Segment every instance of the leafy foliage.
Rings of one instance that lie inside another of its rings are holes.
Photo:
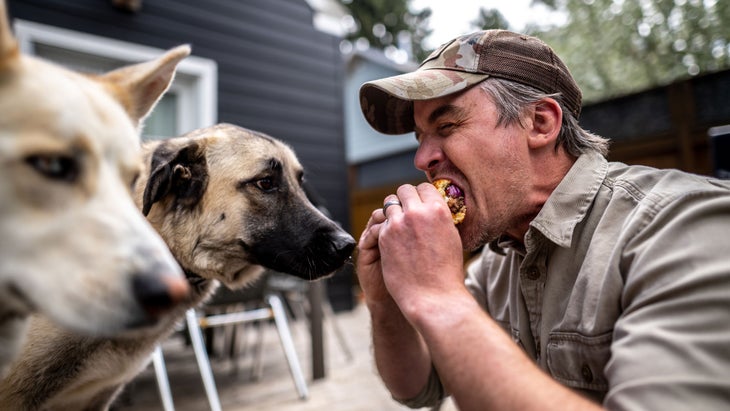
[[[603,99],[669,83],[675,80],[730,67],[730,2],[723,0],[533,0],[566,13],[568,20],[564,26],[547,28],[532,27],[526,31],[539,37],[552,46],[570,68],[583,91],[586,101]]]
[[[479,30],[502,29],[509,29],[509,23],[503,15],[496,9],[488,9],[481,7],[479,13],[477,20],[471,22],[471,26]]]
[[[566,15],[566,23],[558,26],[546,26],[535,25],[525,28],[526,33],[538,36],[552,46],[569,67],[584,93],[584,100],[588,102],[609,98],[669,83],[679,79],[730,68],[730,0],[533,0],[533,5],[541,5]],[[410,0],[340,0],[349,10],[357,24],[356,30],[347,37],[351,42],[385,50],[387,54],[399,49],[408,49],[411,60],[420,61],[427,56],[430,50],[424,50],[423,40],[432,32],[428,27],[431,10],[413,11],[409,7]],[[475,29],[512,28],[498,9],[482,8],[472,25]]]
[[[418,12],[412,12],[409,6],[410,0],[341,0],[342,4],[346,7],[353,16],[356,26],[354,31],[346,38],[357,46],[365,45],[385,50],[386,54],[394,49],[405,49],[411,55],[413,60],[420,61],[428,55],[428,51],[423,49],[423,39],[432,32],[428,27],[428,20],[431,15],[431,10],[427,8]]]

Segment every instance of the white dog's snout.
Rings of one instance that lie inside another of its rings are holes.
[[[190,292],[189,285],[183,274],[182,270],[163,241],[157,234],[153,233],[145,244],[139,244],[134,254],[136,262],[132,279],[132,288],[135,299],[147,314],[157,316],[170,309],[185,299]]]
[[[146,314],[154,319],[171,309],[184,300],[188,295],[190,290],[187,281],[176,276],[171,276],[165,275],[161,276],[147,273],[140,273],[132,276],[132,288],[136,301],[139,303]]]

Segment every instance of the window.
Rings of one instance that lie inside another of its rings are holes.
[[[165,50],[79,32],[22,20],[15,20],[15,31],[20,47],[23,52],[50,60],[75,70],[98,73],[105,72],[124,65],[150,60],[160,56]],[[144,139],[159,139],[179,135],[197,128],[208,126],[217,123],[217,66],[215,61],[195,56],[189,56],[179,64],[174,82],[145,122],[143,133]]]

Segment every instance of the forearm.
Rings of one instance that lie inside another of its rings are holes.
[[[446,389],[452,396],[462,411],[491,409],[500,410],[582,410],[601,409],[596,405],[553,380],[535,365],[500,327],[471,299],[462,296],[443,303],[427,312],[428,308],[421,307],[419,315],[412,318],[429,347],[436,368]]]
[[[429,353],[422,338],[403,316],[395,304],[381,303],[377,305],[368,305],[370,310],[375,363],[382,380],[395,399],[409,399],[414,397],[425,387],[432,369],[432,365]]]

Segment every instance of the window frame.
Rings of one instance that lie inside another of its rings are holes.
[[[167,50],[62,28],[20,19],[16,19],[14,23],[15,34],[21,51],[30,55],[36,55],[36,45],[44,45],[116,61],[120,61],[120,65],[133,64],[151,60],[160,56]],[[178,96],[176,106],[177,116],[176,132],[180,134],[199,128],[216,124],[218,111],[217,106],[217,63],[213,60],[190,55],[180,62],[177,68],[176,76],[168,91]]]

